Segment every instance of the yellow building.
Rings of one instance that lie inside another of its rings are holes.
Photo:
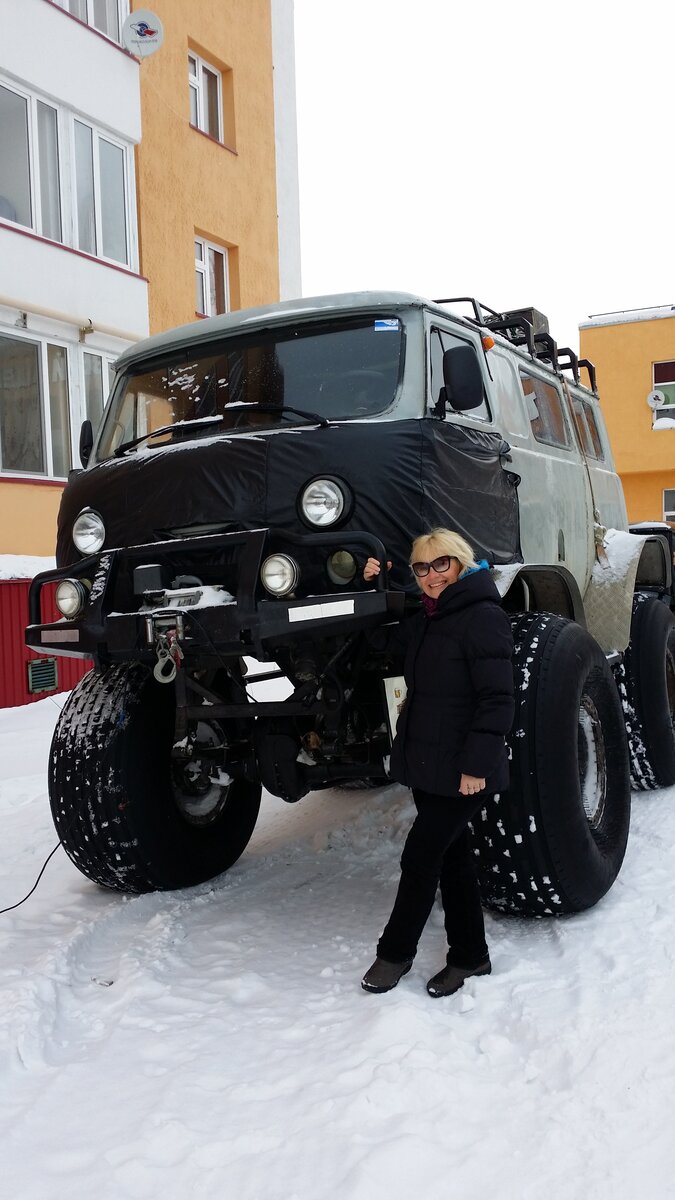
[[[280,55],[273,56],[273,5],[267,0],[154,0],[153,9],[162,21],[165,36],[161,49],[142,63],[140,77],[143,138],[136,149],[141,272],[149,279],[150,330],[155,332],[218,312],[275,301],[280,296],[275,145],[276,130],[273,61],[277,78],[283,67]],[[146,8],[144,0],[134,0],[133,8]],[[284,114],[280,103],[276,109],[280,120]]]
[[[70,469],[79,466],[78,441],[83,419],[98,424],[116,359],[129,344],[151,333],[223,311],[301,295],[292,0],[148,0],[26,0],[0,0],[0,27],[14,31],[0,46],[0,554],[52,555],[61,490]],[[164,43],[149,57],[139,60],[122,47],[124,22],[148,7],[161,23]]]
[[[630,522],[667,521],[675,525],[675,305],[595,315],[580,325],[581,356],[591,360],[596,366],[598,388],[618,470],[623,483]]]

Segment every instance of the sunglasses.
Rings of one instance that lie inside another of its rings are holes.
[[[430,562],[426,562],[418,561],[411,564],[412,570],[415,576],[419,578],[427,576],[432,567],[438,573],[443,573],[448,571],[453,560],[452,556],[444,555],[438,557]]]

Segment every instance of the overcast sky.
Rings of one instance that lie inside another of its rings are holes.
[[[534,305],[548,315],[558,344],[578,346],[577,324],[593,313],[674,303],[673,258],[674,208],[675,2],[644,0],[630,8],[603,0],[520,0],[512,5],[498,0],[295,0],[296,50],[303,288],[305,295],[365,288],[396,288],[434,297],[469,294],[496,309]]]

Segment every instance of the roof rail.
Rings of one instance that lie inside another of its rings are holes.
[[[535,349],[535,357],[550,361],[554,370],[558,371],[558,352],[556,343],[552,336],[546,332],[541,331],[534,334],[534,339],[535,347],[541,346],[541,349]]]
[[[498,314],[495,318],[488,319],[485,323],[489,329],[499,332],[504,332],[511,341],[517,345],[527,344],[528,350],[531,356],[535,357],[534,333],[531,323],[524,317],[518,317],[508,314],[502,316]]]
[[[588,373],[592,392],[597,395],[596,371],[594,364],[589,360],[585,358],[578,360],[578,368],[585,367]]]
[[[568,347],[558,348],[559,370],[571,370],[576,384],[579,384],[579,360],[577,355]],[[569,361],[563,363],[561,360],[563,356],[567,357]]]
[[[494,317],[501,315],[494,310],[478,301],[474,297],[464,297],[434,299],[434,303],[439,304],[464,303],[468,303],[472,305],[474,313],[474,317],[470,319],[481,325],[487,323],[485,317],[481,314],[486,313]]]

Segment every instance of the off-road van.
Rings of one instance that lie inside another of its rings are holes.
[[[69,856],[85,875],[105,886],[133,892],[193,885],[223,871],[241,855],[255,827],[262,787],[288,801],[347,782],[386,784],[391,735],[385,680],[397,674],[377,627],[402,620],[419,599],[407,562],[410,542],[419,532],[441,524],[458,530],[488,562],[514,624],[517,713],[511,736],[511,788],[474,823],[485,900],[495,908],[532,915],[581,911],[609,889],[623,860],[629,825],[630,785],[645,788],[675,784],[675,630],[671,528],[661,524],[631,532],[598,400],[592,364],[557,346],[536,309],[497,313],[471,300],[428,301],[408,294],[376,292],[310,299],[230,314],[157,335],[123,353],[100,428],[82,427],[82,470],[73,472],[63,495],[58,524],[57,570],[37,576],[31,589],[28,645],[39,651],[93,658],[95,666],[68,698],[54,734],[48,786],[56,828]],[[369,554],[393,563],[371,587],[363,583],[362,567]],[[60,621],[43,621],[40,592],[54,581]],[[278,699],[253,695],[252,660],[258,660],[256,680],[279,680]]]

